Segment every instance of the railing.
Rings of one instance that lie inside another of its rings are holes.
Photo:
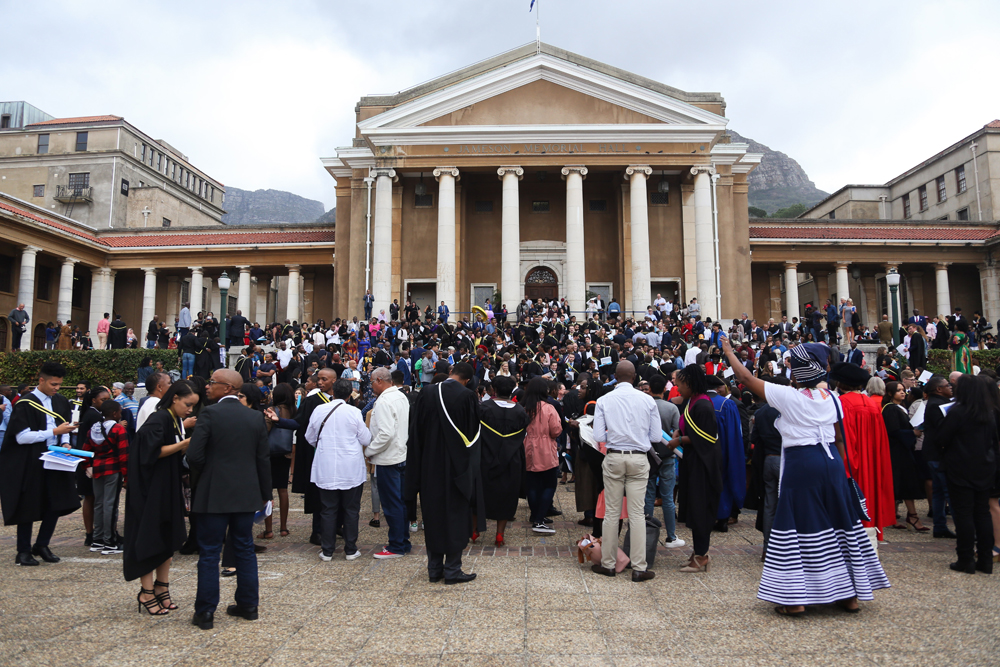
[[[66,203],[87,202],[92,202],[92,187],[73,187],[57,185],[55,200]]]

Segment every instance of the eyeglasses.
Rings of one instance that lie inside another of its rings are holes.
[[[225,385],[231,387],[235,386],[230,383],[219,381],[211,380],[206,384],[211,385]]]

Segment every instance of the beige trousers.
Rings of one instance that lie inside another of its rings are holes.
[[[605,501],[605,512],[602,537],[602,566],[608,569],[614,569],[618,547],[618,522],[621,516],[623,495],[628,499],[628,514],[631,533],[630,546],[630,555],[633,572],[642,572],[647,569],[646,554],[646,535],[644,511],[645,498],[649,469],[646,453],[637,451],[630,454],[608,453],[602,465],[603,472]]]
[[[98,344],[97,349],[102,349],[100,350],[106,349],[107,345],[107,333],[98,333]]]

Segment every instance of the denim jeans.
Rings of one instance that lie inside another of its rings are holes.
[[[941,468],[941,462],[928,460],[926,462],[931,472],[932,486],[932,503],[933,525],[933,534],[941,534],[948,530],[946,512],[945,508],[948,501],[948,489],[946,476],[944,472]]]
[[[227,514],[201,513],[197,514],[197,537],[199,552],[198,569],[198,582],[195,606],[196,614],[214,613],[219,604],[220,554],[228,530],[232,536],[235,558],[237,584],[234,601],[242,608],[258,607],[259,598],[258,570],[253,538],[253,511]]]
[[[526,495],[530,510],[530,520],[533,524],[542,522],[551,506],[558,478],[559,468],[555,467],[549,470],[539,472],[527,471],[526,476]]]
[[[182,379],[186,379],[193,374],[195,361],[195,355],[191,353],[182,353]]]
[[[147,340],[146,344],[146,348],[149,349],[154,349],[156,345],[156,341],[154,340]]]
[[[404,554],[411,552],[406,506],[402,498],[402,492],[405,480],[405,461],[395,465],[385,466],[378,465],[376,479],[379,494],[382,505],[382,511],[388,525],[388,550],[393,553]]]
[[[777,508],[780,472],[780,456],[771,455],[765,457],[763,469],[764,493],[764,504],[762,521],[763,525],[763,532],[764,550],[766,551]]]
[[[676,538],[676,515],[674,501],[674,491],[676,483],[676,457],[671,457],[662,461],[657,474],[650,474],[646,489],[644,512],[646,516],[653,516],[655,512],[655,498],[658,487],[662,500],[663,522],[668,542]]]

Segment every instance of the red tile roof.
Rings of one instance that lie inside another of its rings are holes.
[[[0,211],[5,211],[34,221],[108,248],[146,248],[180,246],[261,245],[299,243],[326,244],[335,242],[335,229],[319,230],[241,231],[229,231],[213,233],[187,234],[138,234],[127,236],[110,236],[100,237],[55,220],[50,220],[0,201]]]
[[[991,122],[986,125],[987,128],[1000,128],[1000,119],[998,119]]]
[[[335,239],[335,230],[305,231],[282,230],[265,232],[259,231],[209,233],[199,234],[169,234],[102,237],[101,241],[110,247],[121,248],[163,247],[176,246],[241,245],[285,244],[294,243],[333,243]]]
[[[875,227],[750,227],[750,239],[856,240],[911,241],[981,241],[997,236],[998,232],[991,228],[959,228],[941,227],[897,228]]]
[[[101,115],[99,116],[76,117],[66,118],[60,118],[29,124],[28,127],[43,125],[71,124],[94,122],[102,122],[123,120],[123,117],[111,115]]]

